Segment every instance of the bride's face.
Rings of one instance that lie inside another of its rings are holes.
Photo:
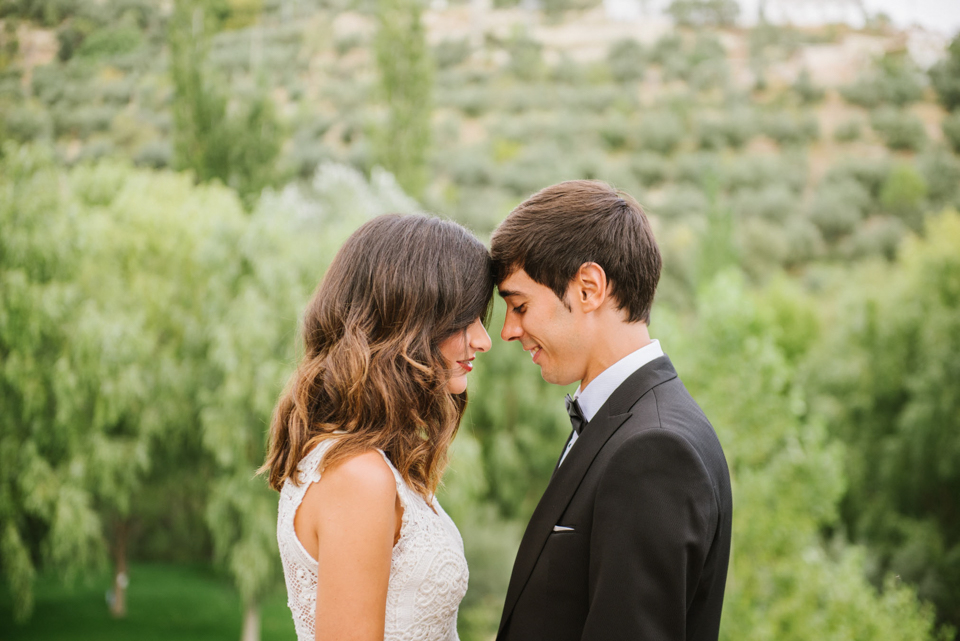
[[[447,384],[447,391],[454,395],[464,392],[467,387],[467,375],[473,368],[473,361],[477,352],[487,352],[491,346],[491,341],[480,319],[476,318],[464,331],[455,333],[440,343],[440,350],[446,362],[447,367],[451,374]]]

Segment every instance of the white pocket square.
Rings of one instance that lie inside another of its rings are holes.
[[[556,525],[552,528],[554,532],[567,532],[574,531],[573,527],[562,526],[560,525]]]

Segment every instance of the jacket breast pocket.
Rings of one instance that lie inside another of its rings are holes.
[[[552,591],[568,593],[586,593],[586,586],[589,563],[589,544],[588,537],[576,531],[560,531],[551,533],[544,547],[541,560],[546,562],[546,578]]]

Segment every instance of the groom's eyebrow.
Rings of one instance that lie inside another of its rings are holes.
[[[512,296],[520,296],[521,294],[520,292],[508,290],[503,290],[498,288],[498,293],[502,298],[506,298]]]

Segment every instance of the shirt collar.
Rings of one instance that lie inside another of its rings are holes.
[[[611,395],[630,375],[651,361],[664,355],[658,340],[654,339],[648,344],[624,357],[606,369],[587,385],[585,389],[578,389],[574,397],[578,402],[585,420],[590,421]]]

